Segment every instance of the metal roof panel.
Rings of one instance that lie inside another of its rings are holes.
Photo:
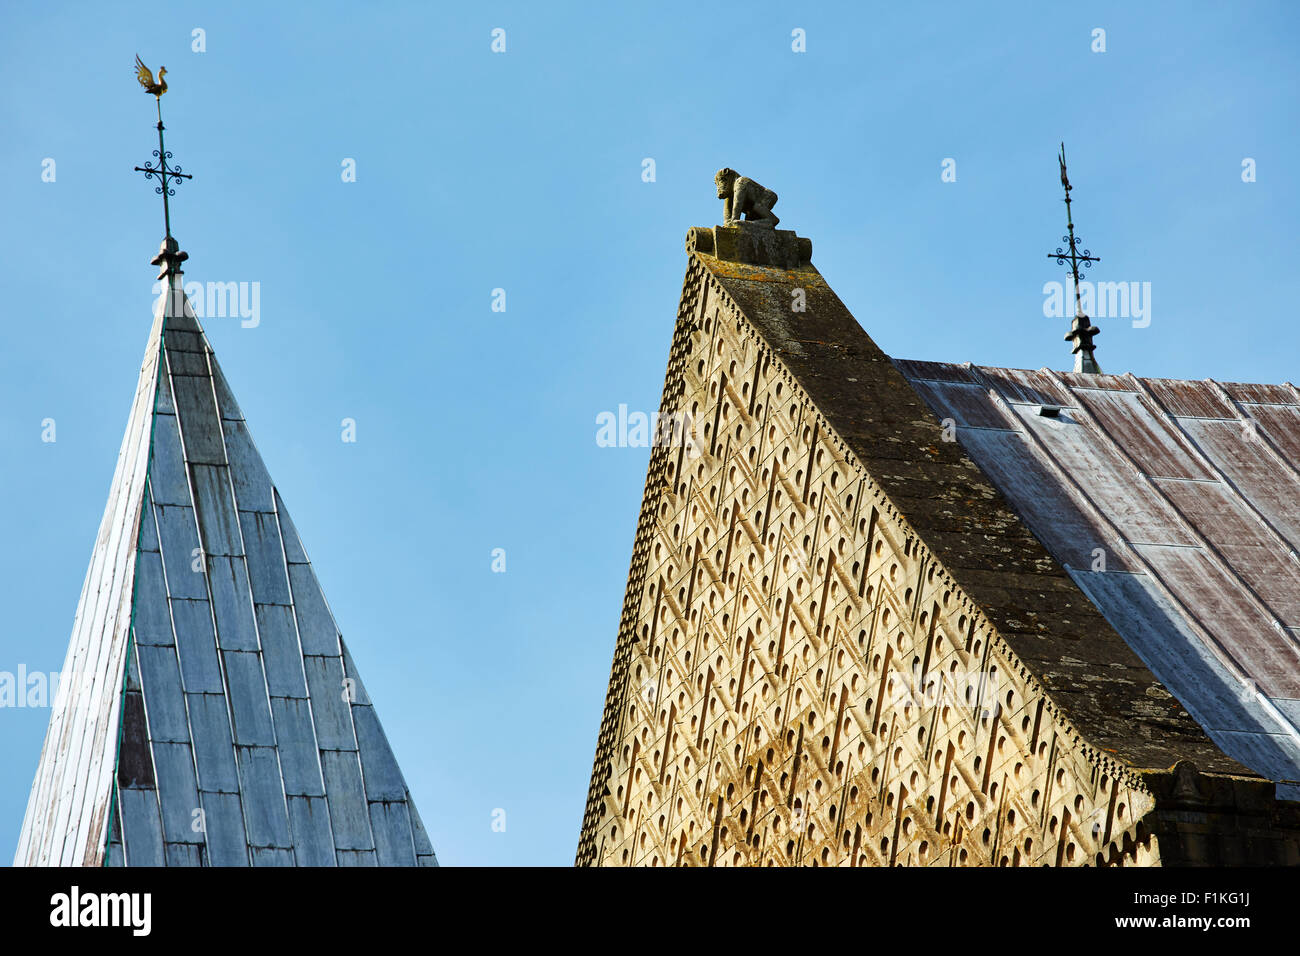
[[[139,661],[142,691],[148,702],[149,737],[154,740],[187,743],[190,739],[188,718],[175,648],[171,646],[154,646],[144,645],[133,648],[133,658]]]
[[[194,829],[194,812],[199,806],[192,751],[188,743],[151,741],[150,746],[157,774],[157,788],[165,841],[170,842],[203,842],[201,832]]]
[[[130,859],[126,860],[127,865],[152,866],[163,866],[163,842],[157,795],[153,788],[141,789],[123,787],[117,791],[118,806],[121,817],[123,841],[130,846]]]
[[[249,847],[291,847],[291,843],[284,785],[281,777],[278,750],[273,746],[245,746],[237,744],[236,751],[245,823]]]
[[[185,691],[191,692],[225,694],[222,678],[211,614],[211,606],[208,601],[173,598],[169,603],[177,637],[177,649]]]
[[[311,710],[305,698],[272,697],[271,702],[275,725],[285,794],[297,796],[324,796],[325,791],[320,764],[319,752],[312,721]]]
[[[248,844],[244,822],[242,801],[238,793],[218,793],[203,791],[200,795],[203,812],[203,828],[209,864],[215,866],[243,866],[248,864]]]
[[[223,650],[244,651],[259,651],[259,642],[251,598],[250,586],[243,557],[215,556],[208,559],[208,584],[215,616],[218,646]]]
[[[313,702],[313,714],[318,746],[325,750],[355,750],[358,745],[351,718],[351,708],[345,697],[347,691],[341,658],[307,655],[303,659],[310,696]]]
[[[337,866],[337,859],[330,823],[328,806],[325,798],[289,795],[287,801],[296,860],[299,866]]]
[[[1246,404],[1241,407],[1253,419],[1257,421],[1259,430],[1275,446],[1294,468],[1300,463],[1300,407],[1276,405]]]
[[[273,696],[305,698],[307,694],[302,655],[299,647],[295,622],[291,606],[256,604],[255,611],[269,694]]]
[[[243,554],[242,537],[230,485],[229,469],[225,466],[193,464],[191,470],[193,493],[196,500],[196,510],[200,524],[201,540],[205,553],[210,556],[234,556]]]
[[[263,672],[260,652],[252,651],[221,651],[236,745],[275,747],[275,738],[270,709],[269,697]]]
[[[239,784],[234,755],[230,719],[225,695],[216,693],[188,693],[186,697],[194,747],[199,786],[202,790],[238,794]]]
[[[304,654],[338,656],[340,652],[337,628],[330,613],[321,590],[309,565],[290,564],[288,568],[300,641]]]
[[[1010,408],[1018,433],[957,429],[963,447],[1058,561],[1064,564],[1106,618],[1227,754],[1274,780],[1300,781],[1300,709],[1269,701],[1300,701],[1300,560],[1295,555],[1300,538],[1300,398],[1293,387],[1140,378],[896,362],[937,417],[986,422]],[[1108,550],[1104,573],[1085,561],[1097,541]],[[959,383],[973,380],[992,389],[991,395]],[[1056,405],[1061,411],[1040,415],[1041,404]],[[965,407],[982,400],[985,410]]]
[[[291,599],[278,522],[274,513],[241,511],[239,515],[253,599],[258,604],[290,605]]]
[[[1142,379],[1141,382],[1170,414],[1182,417],[1235,420],[1237,416],[1235,411],[1210,383],[1165,379]]]
[[[410,816],[404,799],[394,802],[370,802],[369,809],[372,829],[375,839],[378,866],[412,866],[416,864]]]
[[[374,845],[370,827],[367,802],[364,794],[359,756],[356,751],[321,750],[321,758],[331,822],[336,848],[340,850],[373,850]]]

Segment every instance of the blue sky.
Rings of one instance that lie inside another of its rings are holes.
[[[726,164],[778,191],[781,224],[813,239],[813,261],[870,334],[892,356],[1007,366],[1069,368],[1066,320],[1043,317],[1043,284],[1062,277],[1048,257],[1065,227],[1054,151],[1066,140],[1079,234],[1101,260],[1092,279],[1150,284],[1150,325],[1098,317],[1101,367],[1151,376],[1273,382],[1294,380],[1300,344],[1290,294],[1297,253],[1300,8],[1290,3],[1040,4],[482,4],[6,4],[0,14],[0,159],[7,227],[1,230],[0,499],[7,612],[0,634],[0,672],[59,670],[111,478],[149,328],[161,212],[151,184],[132,171],[154,148],[154,103],[134,85],[132,57],[168,66],[167,145],[193,178],[173,199],[173,231],[189,254],[187,281],[260,282],[260,324],[210,317],[203,324],[305,543],[444,864],[570,864],[576,847],[649,450],[596,446],[600,412],[657,408],[685,260],[685,230],[720,219],[711,177]],[[0,861],[11,860],[50,711],[0,708]],[[356,419],[357,442],[341,442],[341,419]],[[506,573],[491,572],[493,548],[506,549]],[[506,53],[489,49],[495,27],[506,30]],[[793,29],[806,31],[806,53],[791,51]],[[342,182],[343,160],[356,160],[356,182]],[[45,418],[56,420],[56,442],[41,441]],[[1243,160],[1254,159],[1256,182],[1242,182]],[[643,159],[655,160],[655,182],[642,181]],[[491,310],[496,288],[506,290],[506,311]]]

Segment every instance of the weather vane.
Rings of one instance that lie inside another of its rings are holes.
[[[154,95],[158,106],[158,126],[159,146],[153,153],[158,165],[148,161],[144,166],[133,167],[135,171],[143,172],[146,179],[158,178],[160,184],[154,191],[162,195],[166,235],[165,241],[171,239],[168,197],[174,194],[174,184],[193,177],[189,174],[183,174],[180,165],[169,165],[172,154],[165,149],[163,134],[164,126],[161,117],[161,96],[169,89],[165,80],[166,68],[160,67],[156,81],[152,72],[137,55],[135,62],[137,80],[146,93]]]
[[[1068,243],[1068,251],[1058,246],[1055,253],[1049,253],[1047,257],[1056,259],[1058,265],[1065,265],[1068,259],[1073,283],[1076,309],[1071,331],[1065,335],[1065,339],[1072,342],[1075,359],[1074,372],[1102,373],[1094,357],[1093,338],[1100,333],[1100,329],[1093,325],[1081,308],[1079,282],[1079,264],[1089,269],[1093,262],[1101,261],[1099,257],[1093,257],[1086,248],[1080,252],[1072,221],[1070,192],[1072,187],[1068,180],[1063,142],[1059,157],[1061,183],[1064,189],[1067,212],[1068,236],[1063,236],[1062,241]]]

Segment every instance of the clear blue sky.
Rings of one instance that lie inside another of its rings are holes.
[[[6,617],[0,632],[0,671],[60,669],[148,335],[161,212],[150,184],[131,171],[154,148],[154,102],[134,85],[133,55],[168,67],[167,144],[194,180],[177,189],[172,229],[190,255],[186,280],[260,282],[260,326],[209,318],[205,328],[302,536],[444,864],[570,864],[576,846],[649,451],[595,445],[597,414],[657,407],[681,282],[686,229],[720,219],[711,176],[726,164],[778,191],[781,224],[813,239],[814,262],[875,340],[892,356],[1067,369],[1066,320],[1044,318],[1042,286],[1062,274],[1048,259],[1065,226],[1054,151],[1066,140],[1079,232],[1102,260],[1094,279],[1151,283],[1151,325],[1101,319],[1098,358],[1105,369],[1157,376],[1275,382],[1295,379],[1300,342],[1292,296],[1298,255],[1300,8],[1291,3],[738,4],[6,4],[0,14],[3,346],[0,350],[0,516]],[[0,709],[0,861],[11,860],[49,711]],[[491,550],[506,548],[507,573],[491,573]],[[357,420],[356,444],[340,441],[342,418]],[[490,52],[492,28],[506,29],[506,53]],[[806,30],[807,53],[791,52],[792,29]],[[341,182],[343,159],[356,159],[357,182]],[[1256,160],[1257,182],[1242,183],[1242,159]],[[506,289],[506,312],[491,311],[492,289]],[[57,442],[40,441],[44,418],[55,419]],[[1094,27],[1106,30],[1106,53],[1092,52]],[[191,52],[193,28],[205,30],[206,52]],[[945,158],[956,160],[956,182],[940,181]],[[641,181],[645,157],[656,160],[656,182]],[[493,809],[507,811],[505,833],[492,831]],[[55,159],[55,182],[42,182],[43,159]]]

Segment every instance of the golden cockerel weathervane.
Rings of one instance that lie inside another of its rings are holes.
[[[144,172],[146,179],[157,178],[161,184],[154,189],[163,197],[166,238],[171,239],[168,197],[174,194],[174,184],[193,177],[189,174],[183,174],[179,165],[169,166],[168,162],[173,155],[165,149],[163,137],[164,126],[161,117],[161,96],[169,89],[165,80],[166,68],[160,66],[156,80],[152,72],[137,55],[135,63],[137,81],[146,93],[154,95],[158,109],[158,120],[159,148],[152,153],[158,162],[156,166],[151,162],[135,167],[135,171]]]
[[[168,87],[164,78],[167,71],[165,66],[160,67],[156,82],[152,72],[137,55],[135,59],[137,79],[146,92],[160,98],[163,93],[167,92]]]

